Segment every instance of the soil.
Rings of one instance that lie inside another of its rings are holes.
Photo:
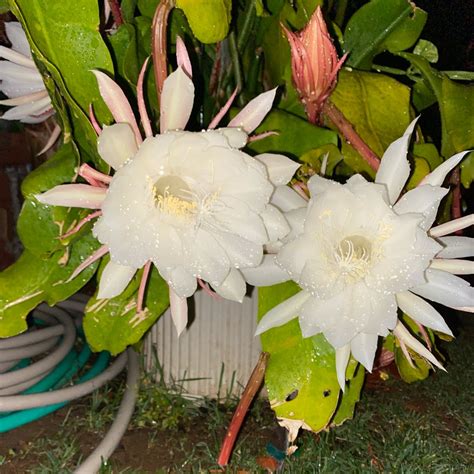
[[[179,472],[188,471],[193,467],[187,465],[191,452],[213,446],[223,438],[232,413],[226,413],[227,423],[213,432],[210,432],[204,415],[193,420],[194,425],[172,430],[161,430],[146,428],[129,429],[116,450],[110,459],[114,473],[132,468],[144,473],[155,473],[161,469],[170,473],[169,466],[182,466]],[[55,436],[67,417],[68,426],[80,421],[89,409],[82,401],[60,410],[44,418],[0,436],[0,460],[4,455],[8,461],[0,467],[0,474],[25,474],[45,462],[45,452],[38,452],[35,444],[38,440]],[[278,445],[279,430],[277,425],[264,426],[247,416],[238,439],[252,438],[250,444],[255,458],[265,454],[265,446],[270,441]],[[73,435],[81,453],[75,456],[76,461],[89,455],[102,439],[103,434],[82,429]],[[221,472],[214,463],[204,467],[211,472]],[[268,417],[274,416],[268,407]]]

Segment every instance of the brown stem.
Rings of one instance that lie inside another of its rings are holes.
[[[248,381],[236,410],[230,424],[223,442],[217,463],[222,467],[227,466],[234,445],[244,419],[250,405],[261,385],[263,381],[264,376],[269,357],[269,353],[262,352],[256,365]]]
[[[461,198],[460,170],[457,166],[453,171],[451,175],[451,182],[454,186],[453,191],[453,197],[451,209],[453,219],[457,219],[462,217]],[[462,229],[455,232],[456,235],[463,235]]]
[[[377,171],[380,164],[380,159],[358,134],[350,122],[345,117],[341,111],[331,102],[328,99],[323,106],[323,112],[337,128],[344,137],[347,142],[361,155],[373,170]]]
[[[169,14],[174,6],[174,0],[162,0],[158,5],[155,12],[152,24],[152,54],[158,100],[160,97],[164,82],[167,76],[167,27]]]
[[[118,26],[122,25],[124,23],[121,10],[120,5],[118,0],[108,0],[108,1],[114,21],[114,23]]]

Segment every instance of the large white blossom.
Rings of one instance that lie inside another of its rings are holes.
[[[379,336],[387,336],[391,330],[403,344],[418,352],[436,365],[440,366],[432,354],[416,339],[412,336],[398,319],[398,307],[419,324],[447,334],[451,332],[442,317],[424,298],[452,307],[472,311],[474,304],[474,289],[463,279],[452,275],[474,273],[474,264],[470,261],[451,258],[474,256],[474,240],[466,237],[443,237],[448,234],[473,223],[473,215],[431,229],[440,203],[449,190],[441,186],[446,174],[460,162],[465,153],[453,156],[427,176],[418,187],[399,197],[409,175],[410,166],[406,157],[410,138],[415,122],[413,122],[402,137],[390,145],[383,157],[374,184],[360,175],[354,175],[344,185],[315,175],[307,182],[311,195],[302,232],[298,237],[283,246],[277,255],[274,270],[277,277],[283,268],[303,290],[270,311],[262,318],[257,329],[258,334],[285,323],[298,316],[303,337],[309,337],[322,332],[336,350],[336,363],[339,383],[344,389],[346,368],[350,354],[370,371],[373,364]],[[266,268],[267,279],[272,269]]]
[[[0,105],[13,106],[0,117],[5,120],[18,120],[25,123],[39,123],[50,117],[54,112],[51,101],[40,74],[33,60],[30,48],[25,34],[19,22],[6,22],[5,26],[7,36],[12,45],[10,49],[0,45],[0,57],[6,60],[0,62],[0,90],[10,99],[0,100]]]
[[[186,298],[192,295],[199,284],[204,287],[207,281],[220,296],[241,302],[246,291],[246,281],[240,270],[258,266],[262,262],[264,246],[267,242],[277,241],[290,232],[290,225],[279,208],[297,195],[294,191],[282,192],[299,165],[282,155],[264,154],[253,157],[240,150],[247,144],[249,134],[258,126],[270,109],[275,95],[275,90],[262,94],[249,103],[225,128],[214,129],[230,105],[230,101],[211,124],[210,129],[199,132],[184,131],[193,107],[194,93],[189,59],[182,43],[178,42],[178,68],[164,82],[160,103],[160,135],[153,136],[144,105],[141,89],[144,68],[139,79],[139,108],[146,137],[143,141],[131,109],[119,87],[105,74],[95,71],[101,93],[117,123],[100,131],[97,148],[101,156],[116,172],[111,177],[89,170],[82,174],[92,185],[74,184],[58,186],[36,197],[41,203],[99,209],[92,217],[98,217],[92,232],[104,246],[78,269],[109,252],[110,260],[101,275],[98,298],[109,298],[119,295],[126,287],[138,269],[153,263],[170,287],[171,310],[179,333],[186,325]],[[276,206],[269,202],[275,194]]]

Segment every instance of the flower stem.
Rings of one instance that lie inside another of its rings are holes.
[[[155,12],[152,24],[152,53],[155,76],[156,85],[158,100],[160,97],[164,82],[167,76],[167,27],[169,14],[174,6],[174,0],[163,0],[158,5]]]
[[[358,134],[350,122],[345,117],[341,111],[331,102],[328,99],[323,106],[323,112],[331,121],[334,124],[345,139],[364,159],[374,171],[378,170],[380,163],[380,159]]]
[[[229,35],[229,47],[232,63],[236,85],[238,92],[242,90],[243,81],[242,77],[242,73],[240,63],[239,53],[236,40],[236,36],[233,30]]]
[[[244,419],[250,405],[262,383],[269,357],[269,353],[262,352],[256,365],[248,381],[236,410],[234,414],[224,439],[218,459],[217,463],[222,467],[227,465],[234,445]]]

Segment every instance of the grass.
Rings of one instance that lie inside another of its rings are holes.
[[[315,435],[303,431],[297,441],[298,449],[294,455],[285,459],[281,471],[291,473],[368,473],[372,472],[407,473],[474,473],[474,422],[472,388],[474,384],[474,371],[470,358],[474,332],[474,326],[470,326],[456,341],[448,345],[449,374],[438,372],[425,381],[409,385],[392,378],[376,390],[365,390],[354,420],[328,432]],[[154,383],[153,374],[143,379],[135,415],[124,441],[125,448],[120,449],[102,469],[101,474],[133,474],[147,472],[207,472],[218,468],[215,463],[223,436],[237,402],[236,398],[226,393],[218,400],[189,400],[178,382],[168,386],[162,382]],[[59,426],[51,433],[34,441],[16,453],[3,453],[0,457],[0,471],[8,473],[7,466],[26,462],[23,472],[35,474],[60,474],[70,472],[92,450],[111,424],[119,405],[124,383],[119,381],[104,387],[92,396],[69,406]],[[275,420],[265,400],[258,400],[253,406],[234,451],[230,471],[265,472],[257,462],[258,456],[266,456],[266,444],[275,440]],[[140,466],[144,458],[149,458],[148,468],[144,471]],[[127,454],[127,445],[136,459]],[[159,469],[161,460],[166,468]]]

